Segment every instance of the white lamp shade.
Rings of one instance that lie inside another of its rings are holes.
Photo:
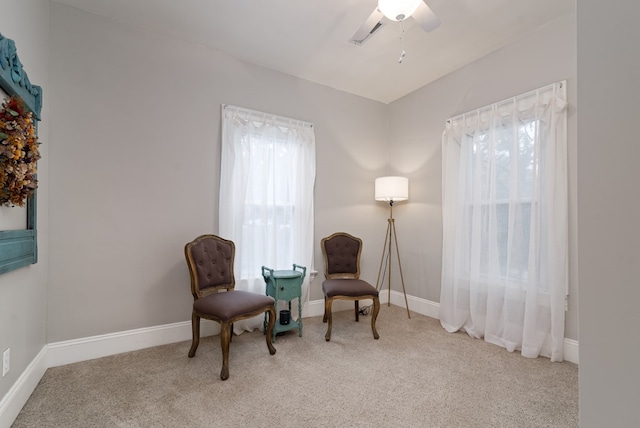
[[[389,19],[395,21],[401,21],[411,16],[417,8],[422,0],[378,0],[378,9]]]
[[[408,178],[397,176],[388,176],[384,177],[380,177],[375,179],[375,200],[382,201],[395,201],[393,202],[408,200]]]

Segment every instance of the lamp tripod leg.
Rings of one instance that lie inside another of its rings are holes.
[[[402,268],[400,259],[399,250],[397,239],[397,235],[395,227],[395,223],[394,222],[392,227],[393,233],[393,235],[395,242],[396,251],[398,264],[400,273],[401,281],[404,297],[406,307],[409,320],[411,318],[409,308],[406,292],[404,281]]]
[[[386,231],[384,244],[383,245],[383,249],[380,263],[379,268],[378,275],[376,283],[376,288],[379,292],[380,290],[382,285],[381,278],[382,269],[384,265],[384,260],[387,253],[387,243],[390,239],[390,234],[391,230],[390,227],[390,223],[388,223],[387,231]],[[382,276],[382,281],[384,281],[384,276]]]
[[[388,307],[390,307],[390,303],[391,297],[390,299],[391,283],[391,276],[392,254],[392,236],[395,229],[394,224],[394,219],[391,217],[388,221],[389,236],[388,257]]]

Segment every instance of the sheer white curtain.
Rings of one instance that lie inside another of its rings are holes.
[[[312,269],[314,220],[313,193],[315,178],[315,137],[313,124],[292,119],[227,105],[222,105],[222,141],[219,216],[219,235],[236,243],[235,271],[236,289],[265,293],[265,284],[261,274],[261,267],[266,266],[275,269],[292,269],[293,263],[307,267],[307,277],[303,284],[303,306],[308,302],[309,274]],[[262,325],[262,318],[258,317],[235,324],[235,331],[251,330]]]
[[[568,200],[567,189],[566,82],[559,82],[548,86],[449,120],[443,135],[443,253],[440,316],[442,326],[450,333],[462,329],[470,335],[504,347],[510,351],[519,350],[526,357],[548,356],[553,361],[563,361],[565,295],[568,289]]]

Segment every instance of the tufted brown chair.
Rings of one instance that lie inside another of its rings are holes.
[[[186,244],[184,249],[191,279],[191,291],[194,298],[192,317],[192,344],[188,354],[189,358],[194,357],[200,338],[200,319],[204,318],[218,322],[221,326],[220,338],[221,342],[223,361],[220,378],[225,381],[229,376],[228,360],[229,354],[229,347],[233,333],[233,322],[256,316],[268,312],[269,316],[266,334],[266,343],[271,355],[275,354],[276,350],[272,344],[272,332],[275,325],[275,303],[273,298],[262,294],[238,290],[234,290],[235,285],[234,268],[235,246],[233,242],[214,235],[203,235]]]
[[[360,259],[362,248],[362,240],[347,233],[337,232],[321,240],[321,247],[325,263],[325,280],[322,285],[325,301],[325,308],[323,322],[328,322],[328,327],[325,336],[326,341],[330,340],[332,328],[332,304],[334,299],[354,300],[355,314],[355,320],[359,322],[359,299],[373,299],[373,308],[371,320],[371,326],[374,338],[378,340],[379,336],[375,324],[380,308],[378,290],[366,281],[360,279]]]

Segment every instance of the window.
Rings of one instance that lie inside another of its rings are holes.
[[[315,178],[315,138],[313,125],[306,122],[232,106],[224,105],[222,111],[222,144],[220,194],[220,235],[236,244],[235,274],[236,278],[236,288],[264,293],[265,284],[261,274],[261,267],[266,266],[275,269],[291,269],[294,263],[311,268],[313,259],[313,193]],[[308,299],[308,278],[303,285],[303,302]]]
[[[504,347],[511,351],[518,349],[527,357],[548,356],[554,361],[562,361],[564,338],[564,300],[567,288],[568,219],[566,111],[566,82],[559,82],[520,96],[450,119],[443,134],[443,249],[440,315],[442,325],[451,332],[463,329],[473,336]]]
[[[252,141],[242,152],[243,158],[248,159],[250,166],[242,222],[242,256],[239,261],[241,268],[238,274],[244,278],[259,276],[260,272],[250,261],[255,257],[247,256],[249,251],[269,249],[275,253],[270,264],[265,262],[260,265],[275,266],[280,260],[283,269],[295,262],[293,227],[294,229],[296,201],[294,188],[296,184],[289,173],[296,168],[297,159],[288,151],[287,142],[280,138],[264,138],[256,132],[250,137]]]
[[[522,287],[526,287],[528,267],[531,226],[531,208],[536,168],[536,154],[544,143],[536,138],[539,126],[539,120],[526,120],[513,128],[506,126],[498,121],[493,131],[493,139],[485,130],[475,134],[466,135],[462,148],[463,155],[468,157],[466,164],[470,170],[467,179],[472,181],[466,184],[465,201],[468,230],[474,230],[474,220],[482,233],[479,269],[475,273],[476,279],[487,282],[490,265],[489,257],[491,253],[489,246],[491,241],[488,236],[495,227],[496,260],[504,285]],[[472,272],[468,271],[466,276],[471,278]]]

